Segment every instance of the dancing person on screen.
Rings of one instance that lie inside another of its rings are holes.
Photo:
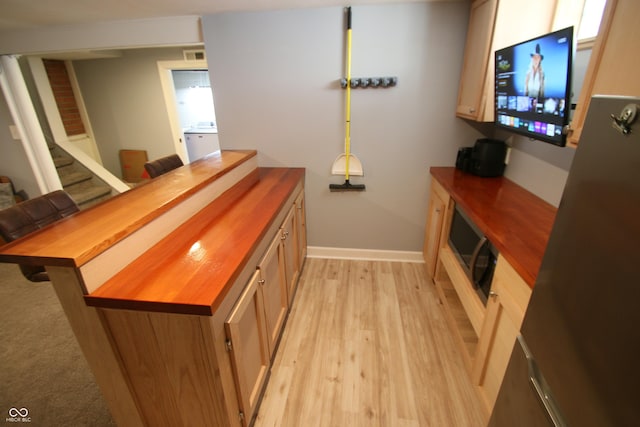
[[[525,96],[533,97],[538,99],[544,97],[544,91],[545,77],[541,62],[544,57],[540,52],[540,45],[536,43],[535,53],[531,53],[531,61],[525,79]]]

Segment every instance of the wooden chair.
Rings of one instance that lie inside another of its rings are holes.
[[[151,178],[154,178],[179,167],[184,165],[181,159],[177,154],[173,154],[156,160],[145,163],[144,166],[145,169]]]
[[[22,202],[0,211],[0,234],[6,242],[10,242],[36,231],[73,214],[80,209],[67,193],[61,190],[53,192]],[[44,266],[19,265],[22,273],[27,279],[33,282],[50,281]]]

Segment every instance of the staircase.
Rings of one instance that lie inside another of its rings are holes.
[[[56,145],[49,145],[50,151],[64,190],[65,190],[82,210],[101,202],[111,197],[117,193],[103,181],[90,172],[91,171],[78,162],[61,148]]]

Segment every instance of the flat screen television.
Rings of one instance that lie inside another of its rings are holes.
[[[562,129],[568,124],[571,105],[571,82],[573,54],[573,26],[495,51],[495,124],[500,127],[531,138],[564,147],[566,141],[566,136]]]

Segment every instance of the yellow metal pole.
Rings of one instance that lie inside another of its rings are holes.
[[[348,13],[347,44],[346,78],[347,82],[346,93],[346,114],[345,143],[346,165],[345,180],[349,181],[350,144],[350,133],[351,111],[351,50],[352,38],[350,9],[349,7]]]

